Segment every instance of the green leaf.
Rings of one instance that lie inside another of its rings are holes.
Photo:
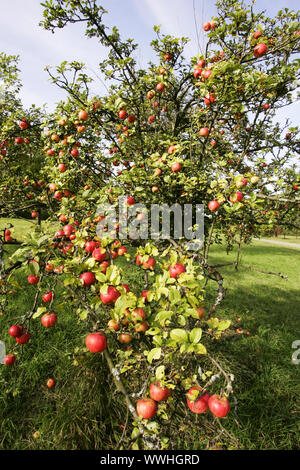
[[[161,355],[161,348],[153,348],[148,354],[147,359],[150,364],[151,364],[153,360],[157,360],[160,359]]]
[[[31,273],[31,274],[36,275],[38,275],[40,270],[40,267],[38,262],[34,261],[29,263],[29,269]]]
[[[172,329],[170,333],[170,338],[176,342],[184,343],[188,342],[188,332],[182,329]]]
[[[180,292],[176,289],[173,288],[169,290],[169,297],[171,304],[179,303],[181,301],[181,297]]]
[[[199,343],[200,340],[202,336],[202,329],[200,328],[194,328],[190,333],[190,341],[193,343]]]
[[[153,336],[158,334],[159,332],[160,334],[161,329],[157,327],[152,328],[148,329],[145,333],[146,335],[150,335]]]
[[[115,304],[115,310],[117,314],[121,314],[122,313],[128,308],[134,308],[136,305],[137,299],[135,295],[131,292],[120,296],[117,300]]]
[[[166,320],[172,319],[173,313],[172,311],[161,311],[159,312],[158,312],[155,318],[155,321],[164,324]]]
[[[80,319],[82,320],[86,320],[88,316],[88,311],[86,310],[82,310],[79,315]]]
[[[185,316],[190,316],[195,319],[199,319],[199,314],[197,310],[195,309],[189,308],[184,312]]]
[[[100,272],[96,272],[95,274],[96,280],[100,282],[100,283],[104,283],[106,281],[106,277],[104,273]]]
[[[194,345],[194,349],[195,353],[200,354],[207,354],[207,352],[206,348],[203,344],[199,343]]]
[[[32,317],[33,319],[37,318],[48,310],[47,309],[46,307],[39,307],[35,313],[34,313]]]
[[[106,277],[107,281],[116,285],[119,283],[120,283],[120,273],[118,268],[114,265],[113,266],[109,266],[106,272]]]
[[[231,320],[221,320],[218,326],[218,330],[221,331],[223,331],[229,328],[231,324]]]
[[[162,380],[165,376],[165,366],[163,365],[161,366],[159,366],[156,370],[156,371],[155,375],[157,380]]]
[[[95,259],[91,257],[90,259],[89,257],[89,259],[84,262],[86,263],[84,263],[86,267],[90,269],[94,267],[96,265],[96,261]]]

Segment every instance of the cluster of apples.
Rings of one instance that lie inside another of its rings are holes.
[[[227,397],[217,394],[211,395],[207,392],[201,393],[203,388],[198,386],[190,388],[186,395],[187,404],[190,410],[194,413],[199,414],[203,414],[209,409],[216,417],[221,418],[227,416],[230,410],[230,403]]]
[[[12,243],[14,240],[12,236],[11,235],[11,231],[7,229],[4,232],[4,239],[6,243]]]
[[[209,409],[213,415],[219,418],[223,418],[227,416],[230,410],[230,403],[227,397],[217,394],[211,395],[207,392],[205,392],[199,396],[203,388],[198,386],[190,388],[186,395],[187,406],[194,414],[203,414]],[[172,390],[166,386],[163,386],[159,381],[155,381],[150,385],[149,392],[150,398],[143,398],[137,401],[136,409],[137,415],[144,419],[149,419],[155,416],[157,409],[157,403],[167,400],[172,394]]]
[[[9,329],[8,331],[9,335],[13,338],[15,338],[17,343],[22,345],[28,343],[30,340],[30,332],[25,329],[22,325],[12,325]],[[9,354],[4,357],[4,362],[5,364],[10,366],[14,364],[16,360],[16,358],[15,354]]]
[[[6,157],[7,153],[7,150],[9,146],[9,144],[7,140],[3,141],[1,141],[0,144],[0,157],[2,160]]]
[[[156,414],[157,410],[157,403],[168,399],[168,397],[172,395],[172,390],[166,386],[162,386],[159,381],[156,381],[151,384],[149,388],[149,392],[150,398],[146,397],[139,400],[136,405],[136,411],[139,416],[144,419],[150,419]]]

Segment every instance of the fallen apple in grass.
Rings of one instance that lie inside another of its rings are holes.
[[[49,388],[51,388],[55,386],[55,380],[53,379],[48,379],[46,383],[46,386]]]

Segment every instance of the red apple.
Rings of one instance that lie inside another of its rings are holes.
[[[163,83],[158,83],[156,86],[156,90],[160,92],[162,92],[164,90],[165,86]]]
[[[46,383],[46,386],[49,388],[51,388],[55,386],[55,380],[53,379],[48,379]]]
[[[233,202],[241,202],[243,198],[243,194],[241,192],[237,191],[236,191],[234,196],[233,198]]]
[[[95,248],[92,253],[92,257],[98,261],[100,261],[100,262],[106,259],[107,254],[105,249],[103,248]]]
[[[129,206],[130,205],[134,205],[135,203],[135,199],[133,197],[129,196],[126,198],[126,201]]]
[[[144,301],[149,301],[147,296],[149,291],[150,290],[144,290],[141,295],[141,297],[142,297],[146,300]]]
[[[146,314],[144,310],[145,309],[140,308],[136,308],[131,314],[132,318],[134,319],[134,323],[136,323],[138,322],[146,319]]]
[[[50,291],[50,292],[45,293],[42,298],[45,303],[47,303],[51,302],[52,299],[54,295],[53,292]]]
[[[13,354],[9,354],[4,357],[4,364],[8,365],[10,366],[14,364],[16,360],[16,356]]]
[[[169,267],[169,271],[170,277],[175,278],[177,278],[181,273],[185,272],[185,268],[182,264],[178,263],[173,266]]]
[[[258,58],[266,54],[268,49],[265,43],[259,43],[261,44],[257,44],[254,48],[253,53],[256,58]]]
[[[80,278],[83,282],[84,286],[89,286],[95,283],[96,281],[95,275],[91,272],[88,271],[83,273],[80,276]]]
[[[209,398],[208,403],[209,408],[212,413],[216,416],[220,418],[227,416],[230,410],[230,403],[227,398],[217,394],[214,394]]]
[[[214,212],[215,211],[219,209],[220,205],[217,200],[213,200],[208,203],[208,208],[209,210]]]
[[[186,393],[187,404],[189,408],[192,412],[197,414],[201,414],[206,412],[208,408],[208,401],[210,397],[209,393],[205,393],[201,395],[202,389],[201,387],[193,387]],[[198,391],[198,395],[196,397],[195,391]]]
[[[149,398],[143,398],[138,401],[136,407],[137,414],[144,419],[148,419],[153,417],[156,414],[157,408],[156,402],[153,399]]]
[[[22,120],[19,124],[20,129],[24,130],[28,128],[28,123],[24,120]]]
[[[255,39],[259,38],[262,34],[261,30],[256,31],[253,35],[253,36]]]
[[[155,93],[152,89],[151,92],[150,90],[147,94],[147,97],[148,99],[152,99],[154,97]]]
[[[122,256],[127,252],[127,248],[123,246],[121,246],[118,250],[118,256]]]
[[[109,265],[109,262],[108,261],[104,261],[99,265],[100,267],[102,272],[106,273],[106,271]]]
[[[172,393],[172,390],[165,386],[161,386],[159,381],[154,381],[150,386],[149,391],[150,397],[154,400],[158,402],[166,400]]]
[[[96,353],[101,352],[105,350],[107,346],[107,342],[106,337],[103,332],[96,332],[94,333],[90,333],[86,338],[85,343],[88,349],[91,353]]]
[[[97,247],[97,243],[94,241],[89,241],[86,243],[84,248],[87,253],[93,253],[93,252]]]
[[[78,113],[78,117],[80,120],[84,120],[84,121],[88,120],[89,115],[88,114],[85,110],[80,110]]]
[[[212,75],[212,71],[209,69],[207,69],[202,72],[202,77],[206,80]]]
[[[211,24],[210,22],[206,22],[203,26],[203,30],[207,32],[208,31],[211,29]]]
[[[77,157],[79,156],[79,152],[77,148],[73,148],[70,153],[73,157]]]
[[[209,129],[205,127],[201,128],[200,127],[199,134],[200,136],[204,137],[208,136],[209,132]]]
[[[53,313],[49,313],[51,314],[44,314],[41,319],[41,321],[42,325],[46,328],[53,327],[57,321],[57,315]]]
[[[125,119],[127,116],[127,112],[124,110],[120,110],[119,114],[119,118],[121,119]]]
[[[10,336],[14,338],[20,337],[22,335],[23,331],[23,327],[19,325],[14,325],[10,327],[8,331]]]
[[[131,123],[135,122],[136,118],[135,115],[129,115],[128,118],[128,122]]]
[[[38,283],[39,281],[39,276],[29,275],[28,278],[27,277],[29,283],[33,285]]]
[[[168,62],[169,61],[172,59],[172,55],[170,53],[166,53],[164,56],[164,61]]]
[[[64,226],[63,231],[65,235],[66,236],[70,236],[73,231],[74,233],[74,227],[70,224],[68,224]]]
[[[28,332],[26,332],[21,335],[22,336],[16,337],[16,340],[19,345],[20,344],[25,344],[29,342],[30,340],[30,333]]]
[[[149,269],[153,267],[154,267],[154,266],[156,262],[154,258],[152,257],[151,256],[148,260],[143,262],[142,264],[145,269]]]
[[[60,171],[61,173],[66,171],[67,167],[62,163],[61,162],[58,166],[59,173]]]
[[[108,286],[106,293],[100,293],[100,297],[102,301],[105,305],[114,304],[120,295],[120,292],[113,286]]]
[[[174,163],[171,167],[172,172],[176,172],[181,170],[181,168],[182,168],[180,163],[178,162],[176,163]]]

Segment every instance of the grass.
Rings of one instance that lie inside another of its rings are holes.
[[[0,221],[0,230],[2,230],[10,226],[11,224],[14,227],[10,229],[12,237],[17,240],[23,241],[25,236],[28,231],[32,230],[36,224],[36,221],[32,220],[20,219],[14,218],[16,219],[1,218]]]
[[[298,234],[297,238],[295,235],[278,235],[277,237],[273,236],[263,236],[260,238],[265,239],[277,241],[280,241],[288,243],[295,243],[300,245],[300,237]]]
[[[20,241],[24,241],[25,237],[29,231],[34,229],[37,225],[37,221],[33,220],[18,218],[0,218],[0,231],[10,226],[8,225],[13,225],[13,228],[10,228],[11,236],[16,240]],[[48,222],[42,221],[41,226],[46,229]],[[58,224],[53,231],[54,231],[61,227]]]
[[[230,267],[221,268],[228,294],[222,305],[223,315],[233,316],[238,315],[240,319],[239,328],[243,331],[251,331],[251,336],[241,335],[241,339],[223,343],[223,355],[232,360],[231,369],[236,376],[235,385],[235,393],[239,401],[237,415],[244,428],[236,432],[246,449],[299,449],[300,439],[299,417],[300,409],[298,396],[300,392],[299,379],[300,368],[290,360],[294,351],[291,347],[293,341],[300,339],[300,291],[299,251],[284,247],[267,246],[259,241],[245,249],[241,262],[265,270],[288,275],[288,281],[276,276],[259,273],[242,268],[236,271]],[[233,252],[224,260],[223,249],[215,246],[208,261],[213,264],[234,260]]]
[[[299,383],[300,366],[292,363],[292,342],[300,339],[299,250],[256,242],[244,248],[241,262],[267,271],[280,272],[289,277],[288,281],[279,277],[251,271],[242,267],[237,271],[232,267],[220,268],[228,294],[215,315],[230,318],[241,333],[215,343],[212,354],[229,370],[234,374],[234,395],[237,400],[236,407],[231,397],[232,410],[228,417],[221,421],[227,433],[216,433],[215,428],[219,425],[209,416],[194,416],[179,399],[175,414],[167,427],[167,433],[170,439],[170,449],[201,449],[220,446],[225,448],[237,446],[237,440],[241,449],[300,449],[299,401],[300,387]],[[124,449],[129,445],[131,428],[127,423],[127,412],[123,399],[115,390],[105,362],[88,354],[76,357],[76,361],[67,354],[69,350],[83,345],[86,332],[85,322],[77,323],[75,307],[59,315],[59,321],[55,328],[48,330],[41,328],[39,321],[32,322],[32,341],[24,348],[22,361],[12,368],[0,366],[0,449],[116,449],[123,438]],[[8,344],[13,344],[7,333],[7,326],[25,311],[33,300],[33,294],[28,289],[20,294],[12,292],[9,307],[0,320],[1,338]],[[226,255],[223,247],[213,245],[209,258],[210,265],[235,260],[235,252]],[[126,271],[126,283],[142,291],[138,270]],[[33,224],[20,221],[13,235],[16,239]],[[208,283],[207,304],[212,305],[216,294],[214,283]],[[44,385],[49,377],[55,378],[57,385],[51,391]],[[18,271],[15,278],[20,285],[23,281],[25,273]],[[57,291],[57,302],[64,304],[63,300]],[[11,253],[16,248],[11,246],[7,248]]]

